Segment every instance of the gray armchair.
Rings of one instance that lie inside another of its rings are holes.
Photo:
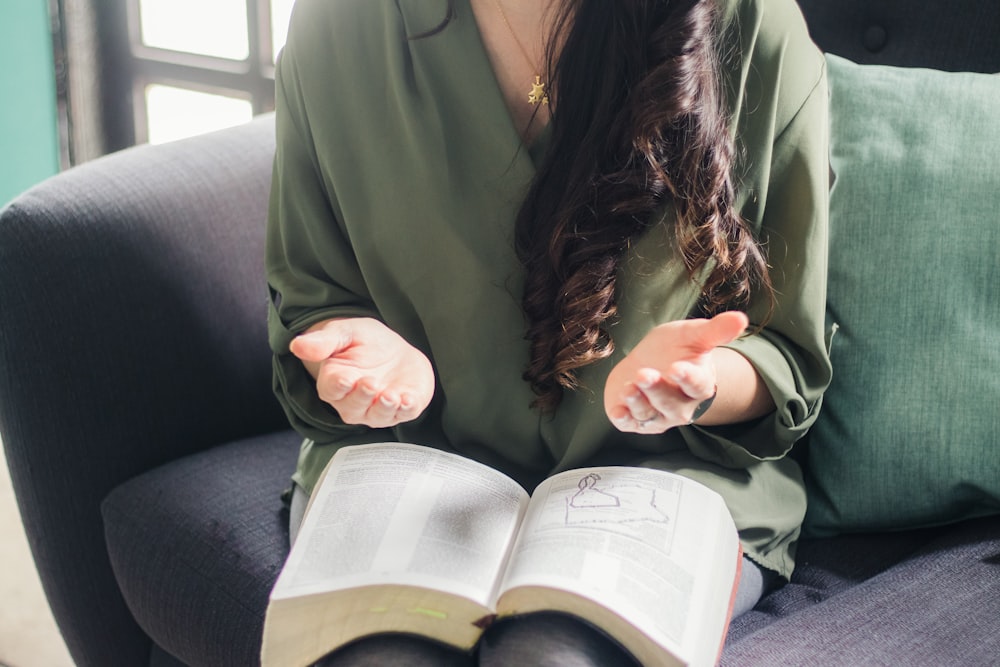
[[[273,117],[263,117],[244,127],[171,145],[140,147],[70,170],[24,194],[2,212],[0,236],[0,428],[26,530],[53,612],[78,665],[149,665],[153,639],[195,665],[248,665],[254,663],[267,593],[288,548],[280,495],[294,464],[298,443],[270,392],[270,354],[264,329],[267,295],[262,276],[263,230],[273,151]]]

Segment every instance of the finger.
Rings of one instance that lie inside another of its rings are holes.
[[[663,377],[654,369],[641,369],[640,374],[640,379],[637,384],[651,406],[666,424],[676,424],[684,421],[684,417],[690,409],[689,404],[691,400],[678,385],[668,378]]]
[[[361,377],[356,368],[337,363],[333,360],[328,360],[320,366],[316,382],[317,392],[322,400],[332,405],[344,400],[354,389]]]
[[[400,422],[409,421],[416,418],[422,412],[426,405],[419,402],[408,391],[401,394],[399,407],[397,415]]]
[[[363,378],[357,382],[349,392],[341,399],[332,403],[335,408],[345,423],[353,425],[368,425],[367,416],[379,393],[369,378]]]
[[[350,331],[347,327],[331,326],[326,328],[320,329],[302,334],[293,339],[290,345],[290,352],[302,361],[319,362],[329,358],[350,347],[353,341]]]
[[[631,418],[637,422],[644,422],[655,418],[661,413],[650,402],[644,392],[637,386],[633,384],[628,386],[624,395],[626,407]]]
[[[390,427],[416,419],[426,406],[417,401],[411,394],[405,391],[399,394],[391,391],[387,391],[380,394],[369,409],[363,422],[370,427],[379,428]]]
[[[703,400],[708,398],[714,393],[716,384],[716,374],[704,366],[684,361],[678,361],[671,365],[667,371],[667,378],[676,385],[679,390],[687,397],[693,400]]]
[[[626,405],[622,404],[609,409],[606,414],[611,422],[619,431],[636,433],[640,430],[636,421],[632,416]]]
[[[372,427],[376,428],[393,426],[399,422],[398,415],[400,407],[400,399],[398,395],[392,392],[386,391],[378,395],[369,407],[365,416],[365,424]]]
[[[691,344],[696,351],[706,353],[719,346],[732,342],[744,333],[749,324],[749,320],[746,314],[738,311],[726,311],[704,321],[694,332]]]

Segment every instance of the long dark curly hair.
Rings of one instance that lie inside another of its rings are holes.
[[[763,250],[734,206],[735,189],[733,170],[736,154],[719,75],[718,9],[716,0],[563,0],[548,47],[548,81],[552,94],[551,143],[520,210],[516,223],[515,248],[527,274],[522,302],[531,354],[524,376],[537,395],[533,405],[549,413],[559,405],[565,391],[578,388],[578,370],[610,355],[614,348],[611,328],[617,317],[616,280],[630,242],[660,220],[660,213],[668,202],[675,212],[675,237],[691,279],[711,262],[699,306],[704,315],[745,306],[757,290],[774,299]]]

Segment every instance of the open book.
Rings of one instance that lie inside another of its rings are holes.
[[[644,665],[712,665],[717,661],[728,625],[741,562],[741,550],[732,519],[720,496],[702,485],[672,473],[641,468],[605,467],[565,471],[541,483],[531,497],[514,481],[491,468],[459,456],[415,445],[389,443],[346,447],[337,452],[316,487],[295,544],[273,590],[266,615],[262,652],[262,667],[306,666],[349,641],[378,632],[404,632],[427,636],[464,649],[474,647],[485,628],[497,618],[543,610],[565,611],[596,625],[630,651]]]

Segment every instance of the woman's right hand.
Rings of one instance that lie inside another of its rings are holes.
[[[315,379],[319,397],[334,408],[345,423],[380,428],[390,427],[415,419],[427,408],[434,393],[435,381],[432,365],[425,355],[380,321],[368,318],[325,319],[291,341],[290,350],[300,360]]]

